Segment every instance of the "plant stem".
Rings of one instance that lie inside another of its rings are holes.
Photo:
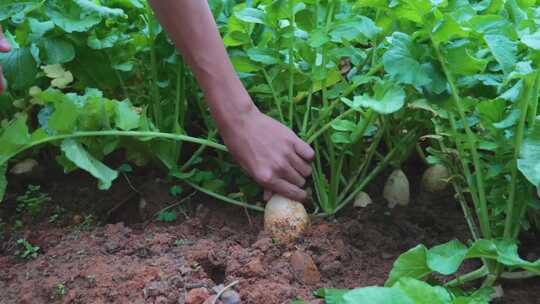
[[[472,155],[474,168],[475,168],[475,178],[480,208],[479,213],[480,224],[484,239],[485,238],[491,238],[491,229],[489,220],[489,216],[485,192],[483,176],[480,157],[476,147],[476,141],[473,133],[466,119],[466,116],[462,101],[458,93],[458,90],[452,75],[448,69],[438,46],[434,42],[432,36],[431,38],[432,43],[443,70],[451,89],[453,100],[464,126],[467,141]]]
[[[228,152],[227,148],[223,145],[209,140],[183,135],[167,133],[144,131],[128,131],[109,130],[105,131],[83,131],[67,134],[55,135],[38,140],[24,146],[13,152],[0,160],[0,166],[4,164],[7,160],[20,153],[31,148],[45,143],[67,139],[71,138],[94,137],[119,136],[128,137],[144,137],[169,139],[177,141],[182,141],[194,143],[207,146],[221,151]]]
[[[261,206],[252,205],[239,201],[230,198],[217,193],[207,189],[199,186],[186,180],[183,180],[189,185],[197,190],[215,198],[221,200],[225,202],[239,206],[257,211],[264,212],[264,208],[260,207]]]
[[[454,190],[458,196],[458,200],[463,212],[470,231],[472,236],[474,240],[478,240],[480,238],[478,230],[475,224],[473,216],[466,199],[461,188],[458,183],[452,180],[451,184],[452,183]],[[448,149],[444,143],[443,139],[441,137],[438,141],[440,146],[443,151],[447,153]],[[435,130],[436,134],[441,134],[439,126],[435,123]],[[464,170],[467,179],[470,174],[467,166]],[[462,167],[467,164],[461,163]],[[455,137],[456,140],[459,140],[459,137]],[[452,125],[453,123],[453,116],[452,118]]]
[[[513,217],[514,210],[517,180],[517,172],[518,174],[517,162],[520,154],[521,148],[524,138],[526,119],[527,121],[527,111],[529,108],[529,104],[531,99],[532,91],[536,85],[534,83],[528,85],[526,81],[525,85],[526,87],[524,96],[521,100],[521,104],[519,106],[520,112],[520,116],[515,135],[514,150],[510,171],[511,176],[509,190],[509,196],[507,200],[506,213],[506,217],[504,227],[504,231],[503,238],[510,238],[514,227],[514,215]]]
[[[445,284],[448,287],[455,287],[464,283],[482,278],[489,274],[489,270],[488,269],[485,265],[478,269],[463,275],[459,276]]]
[[[394,155],[398,150],[399,145],[396,145],[377,165],[362,181],[358,187],[346,198],[341,202],[339,204],[332,213],[327,215],[331,215],[336,213],[348,204],[369,182],[383,170],[392,159]],[[416,132],[409,132],[402,140],[402,142],[406,142],[409,138],[411,133],[412,134]]]
[[[280,121],[284,124],[285,120],[283,112],[281,106],[281,102],[277,95],[277,94],[273,86],[270,78],[266,70],[263,67],[262,71],[266,81],[270,89],[271,90],[275,105],[278,111]]]
[[[500,276],[501,278],[506,279],[512,280],[515,279],[522,279],[531,278],[539,275],[540,274],[530,272],[528,271],[519,271],[517,272],[502,272]]]
[[[311,105],[313,93],[313,85],[311,85],[310,88],[310,92],[307,99],[306,110],[304,114],[304,116],[300,134],[304,135],[305,136],[306,134],[308,121],[311,113]]]
[[[337,120],[341,119],[342,117],[346,116],[355,111],[355,110],[356,109],[350,108],[333,119],[322,127],[318,129],[315,133],[308,138],[307,143],[310,144],[313,142],[323,133],[329,128],[331,127],[331,124]]]
[[[294,1],[288,1],[289,5],[290,22],[290,42],[288,51],[288,55],[289,81],[288,95],[289,105],[289,126],[292,130],[294,123],[294,102],[293,98],[294,88],[294,44],[295,39],[294,34],[295,20],[294,5]]]

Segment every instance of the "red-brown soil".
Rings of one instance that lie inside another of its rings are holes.
[[[24,228],[14,230],[15,197],[23,192],[25,181],[15,181],[9,187],[8,199],[0,207],[1,228],[0,265],[0,303],[185,303],[187,294],[194,289],[206,287],[211,294],[214,286],[239,281],[234,287],[245,304],[282,304],[297,298],[316,301],[312,292],[320,287],[350,288],[384,283],[394,260],[400,253],[420,243],[430,246],[456,238],[467,242],[468,233],[459,207],[450,194],[431,196],[414,191],[411,206],[389,210],[380,198],[366,208],[346,210],[334,218],[315,219],[304,237],[288,245],[277,244],[262,231],[262,214],[251,212],[194,194],[177,207],[178,219],[171,223],[144,222],[156,211],[178,200],[168,194],[171,183],[157,178],[158,173],[147,172],[131,176],[131,183],[141,194],[134,191],[123,177],[119,179],[110,191],[104,192],[96,189],[94,180],[82,173],[66,175],[50,174],[56,178],[35,180],[53,199],[39,219],[23,218]],[[540,303],[540,282],[536,278],[512,283],[503,282],[505,297],[500,303]],[[14,256],[18,238],[25,238],[32,244],[41,248],[36,259],[23,260]],[[528,258],[537,258],[536,236],[529,234],[526,239]],[[55,209],[63,208],[58,222],[49,223],[48,219]],[[380,187],[372,186],[367,190],[376,197]],[[300,267],[290,265],[293,259],[300,260]],[[141,195],[146,202],[145,208],[140,208]],[[478,265],[473,262],[465,266],[471,269]],[[310,258],[317,268],[310,267]]]

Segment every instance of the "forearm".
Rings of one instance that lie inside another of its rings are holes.
[[[151,5],[157,17],[194,73],[204,93],[213,116],[219,126],[226,127],[240,113],[252,111],[254,105],[235,72],[229,58],[206,0],[149,0]]]

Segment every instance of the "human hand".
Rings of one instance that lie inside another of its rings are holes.
[[[9,43],[3,34],[2,28],[0,25],[0,52],[6,53],[10,51],[11,49],[11,47]],[[4,82],[2,66],[0,64],[0,95],[3,93],[5,86]]]
[[[240,114],[234,125],[220,130],[221,135],[230,152],[237,161],[265,190],[265,200],[269,199],[272,193],[277,193],[288,198],[298,201],[305,201],[307,194],[302,188],[305,184],[305,178],[311,174],[311,168],[309,164],[314,156],[314,152],[309,145],[296,136],[294,132],[279,122],[260,112],[257,108],[253,107],[251,111]]]

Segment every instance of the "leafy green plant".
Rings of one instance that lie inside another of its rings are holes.
[[[43,204],[52,201],[51,197],[47,194],[40,191],[40,186],[32,185],[28,185],[25,194],[17,197],[16,199],[17,203],[17,212],[22,213],[26,213],[34,217],[39,215],[42,210]]]
[[[15,251],[15,256],[24,259],[36,258],[39,253],[40,248],[39,246],[35,246],[30,243],[25,239],[20,239],[17,241],[17,245],[21,248]]]
[[[177,213],[174,211],[167,210],[163,211],[160,211],[160,212],[156,214],[156,218],[158,221],[167,222],[172,222],[176,220],[177,218]]]

